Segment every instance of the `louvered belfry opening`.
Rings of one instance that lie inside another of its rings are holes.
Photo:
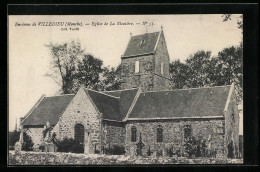
[[[84,142],[84,126],[81,124],[76,124],[75,127],[74,138],[75,140],[80,142],[82,145]]]

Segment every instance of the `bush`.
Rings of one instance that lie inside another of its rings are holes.
[[[30,136],[28,135],[24,132],[23,135],[23,141],[24,141],[22,146],[22,150],[27,151],[31,151],[33,150],[33,146],[34,144]],[[12,149],[10,150],[14,149],[15,143],[19,141],[20,137],[20,132],[16,131],[12,132],[9,132],[9,147]]]
[[[198,140],[194,137],[191,137],[187,138],[184,142],[184,147],[186,156],[190,158],[193,157],[202,157],[206,156],[206,151],[207,153],[206,147],[205,140]]]
[[[32,151],[33,149],[34,142],[33,144],[31,137],[24,132],[23,134],[23,138],[24,144],[22,146],[22,150],[27,151]]]
[[[156,156],[158,157],[163,156],[163,152],[162,149],[160,149],[156,151]]]
[[[63,152],[80,153],[84,153],[84,145],[77,141],[71,138],[65,138],[62,140],[55,140],[54,144],[57,146],[57,152]]]
[[[108,155],[124,155],[125,153],[125,148],[123,146],[113,145],[111,149],[110,147],[108,148],[104,148],[104,153]]]
[[[15,131],[13,132],[9,132],[9,146],[11,150],[13,150],[15,145],[15,143],[19,141],[20,133],[21,132]]]

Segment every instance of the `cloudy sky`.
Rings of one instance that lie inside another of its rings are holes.
[[[9,59],[8,57],[9,67],[9,129],[13,130],[15,126],[15,119],[24,116],[41,96],[43,94],[50,96],[58,94],[59,86],[51,79],[44,76],[50,69],[50,53],[48,49],[45,45],[50,42],[57,43],[62,43],[78,39],[87,52],[103,60],[105,66],[116,66],[120,64],[120,57],[124,52],[130,37],[130,32],[134,35],[142,34],[146,32],[151,32],[160,31],[162,25],[171,61],[177,59],[184,61],[189,55],[194,53],[199,50],[207,50],[211,51],[213,56],[226,47],[234,45],[238,45],[242,38],[241,30],[237,28],[236,20],[239,15],[233,15],[233,20],[226,22],[222,22],[222,16],[213,14],[215,15],[136,15],[104,16],[100,15],[96,16],[91,15],[81,16],[9,16],[8,20],[9,30]],[[66,27],[68,31],[62,31],[60,26],[38,26],[38,22],[83,22],[78,31],[71,31],[68,29],[76,27]],[[135,25],[117,25],[117,22],[125,23],[132,23]],[[103,24],[94,26],[93,24],[98,22]],[[146,21],[149,25],[141,25]],[[37,25],[32,27],[32,22]],[[109,25],[104,25],[105,21]],[[110,23],[115,23],[115,25],[110,25]],[[31,26],[24,25],[31,24]]]

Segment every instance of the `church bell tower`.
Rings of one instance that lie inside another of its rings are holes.
[[[142,91],[151,91],[168,90],[169,76],[169,56],[166,44],[164,34],[162,29],[160,32],[146,33],[141,35],[131,36],[128,44],[126,49],[124,53],[121,57],[121,89],[127,89],[140,87]]]

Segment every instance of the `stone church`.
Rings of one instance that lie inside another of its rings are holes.
[[[223,156],[227,156],[228,152],[228,145],[232,144],[234,153],[237,154],[239,146],[238,136],[239,126],[239,116],[235,97],[234,84],[223,86],[170,90],[168,86],[170,82],[169,77],[169,56],[163,30],[159,32],[147,33],[141,35],[131,36],[130,40],[124,53],[121,57],[121,63],[122,67],[121,76],[121,90],[109,91],[96,91],[80,87],[76,94],[61,95],[48,97],[43,95],[27,114],[22,118],[20,124],[25,132],[32,137],[35,147],[39,146],[43,140],[43,130],[47,121],[53,126],[51,133],[55,133],[57,138],[61,139],[68,138],[78,139],[84,144],[88,143],[88,147],[85,146],[85,153],[93,153],[94,148],[100,151],[105,148],[115,145],[124,147],[127,156],[130,154],[131,150],[135,149],[138,142],[142,139],[143,146],[142,151],[145,155],[149,148],[152,152],[160,150],[164,150],[171,147],[175,149],[183,150],[184,141],[187,137],[191,136],[204,141],[208,149],[215,151]]]

